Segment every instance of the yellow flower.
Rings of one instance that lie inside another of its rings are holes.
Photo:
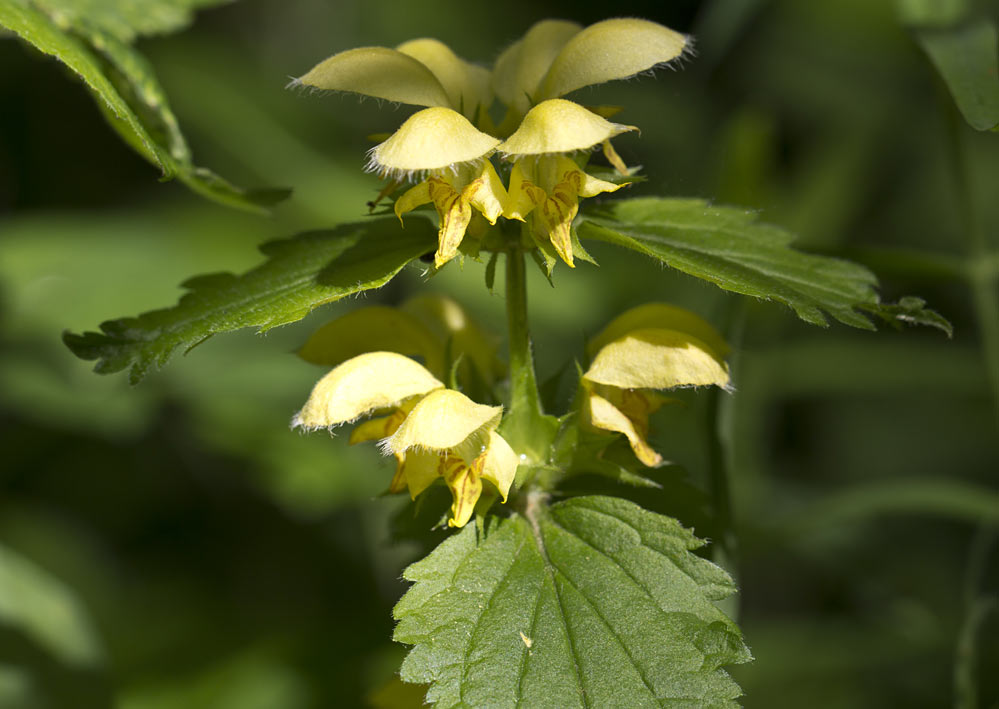
[[[523,37],[505,50],[496,61],[492,76],[492,85],[496,95],[510,109],[502,127],[514,126],[531,107],[548,99],[557,98],[587,86],[630,77],[677,60],[690,50],[692,39],[656,23],[634,18],[616,18],[602,21],[584,28],[576,23],[559,20],[544,20],[533,25]]]
[[[506,371],[497,354],[498,339],[481,328],[456,301],[438,294],[423,294],[409,298],[397,307],[378,305],[360,307],[327,323],[317,330],[297,352],[301,358],[314,364],[334,367],[358,355],[373,350],[388,351],[418,358],[437,379],[446,379],[460,357],[459,372],[469,381],[480,381],[490,388]]]
[[[488,157],[501,141],[477,130],[466,118],[453,110],[438,107],[424,109],[411,116],[392,136],[371,150],[369,168],[384,176],[399,179],[416,175],[426,176],[423,180],[396,200],[395,213],[401,219],[403,214],[427,203],[433,203],[439,217],[439,240],[434,264],[439,268],[455,256],[471,220],[473,206],[493,225],[502,213],[508,195]]]
[[[456,255],[477,210],[491,225],[500,217],[530,221],[529,231],[543,253],[550,271],[557,257],[574,266],[572,223],[577,213],[579,198],[617,190],[619,185],[589,177],[568,155],[600,145],[611,164],[626,175],[625,165],[610,146],[610,138],[635,127],[611,123],[594,112],[559,97],[586,86],[632,76],[680,58],[690,47],[690,38],[655,23],[637,19],[609,19],[584,28],[575,23],[555,20],[540,21],[500,56],[492,72],[463,60],[440,41],[426,38],[409,41],[395,48],[367,47],[344,51],[329,57],[293,83],[325,90],[351,92],[426,108],[411,116],[391,137],[370,152],[369,169],[391,181],[379,197],[390,194],[402,179],[418,179],[418,183],[395,201],[397,217],[430,202],[439,216],[439,239],[434,263],[439,269]],[[489,159],[497,147],[512,164],[508,194]],[[493,123],[488,110],[495,94],[509,109],[498,129]],[[492,134],[509,137],[504,143]]]
[[[393,453],[397,461],[397,469],[389,488],[389,492],[400,492],[407,488],[414,499],[438,477],[442,477],[454,496],[449,525],[461,527],[469,520],[482,491],[482,479],[493,484],[505,503],[518,466],[518,456],[496,431],[503,409],[477,404],[460,392],[449,390],[426,369],[413,360],[394,352],[370,352],[350,359],[335,368],[317,383],[303,408],[292,420],[292,425],[310,430],[334,427],[373,414],[381,414],[360,424],[351,432],[350,443],[384,439],[384,449]]]
[[[393,49],[382,47],[364,47],[344,51],[329,57],[291,84],[326,90],[355,93],[409,105],[450,108],[475,121],[492,102],[489,71],[463,60],[444,44],[435,39],[423,38],[406,42]]]
[[[583,422],[591,428],[624,434],[637,458],[645,465],[652,467],[660,464],[663,458],[646,442],[649,416],[667,400],[653,391],[695,386],[714,385],[729,390],[730,384],[728,368],[724,361],[729,349],[721,336],[705,321],[690,311],[664,304],[648,304],[628,311],[614,320],[593,341],[590,352],[597,352],[583,378]]]
[[[514,134],[499,146],[498,150],[509,160],[513,160],[505,218],[523,220],[530,216],[530,231],[542,251],[550,244],[566,264],[574,266],[571,226],[578,212],[578,199],[616,190],[622,186],[586,175],[567,154],[589,149],[596,145],[609,143],[610,138],[637,128],[610,122],[578,104],[562,99],[549,99],[536,106],[529,111]]]
[[[505,502],[519,463],[516,453],[496,430],[502,416],[502,407],[493,407],[477,404],[455,390],[442,389],[430,393],[419,401],[392,436],[385,441],[384,447],[401,460],[392,486],[398,489],[405,483],[414,498],[441,476],[451,491],[453,500],[449,526],[461,527],[469,520],[483,489],[482,481],[486,480],[495,487]]]

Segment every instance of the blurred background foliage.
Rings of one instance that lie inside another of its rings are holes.
[[[954,323],[953,341],[929,329],[872,333],[805,325],[779,306],[748,301],[599,244],[591,248],[601,265],[557,270],[554,290],[539,276],[533,280],[530,303],[540,378],[554,377],[606,321],[628,306],[651,300],[671,301],[701,313],[727,332],[734,345],[735,396],[689,393],[655,420],[656,445],[675,465],[659,470],[663,491],[625,492],[713,537],[742,584],[736,612],[757,660],[735,670],[749,708],[999,706],[999,645],[996,476],[999,469],[998,325],[989,318],[999,266],[999,136],[967,127],[926,57],[887,0],[727,0],[624,3],[528,2],[245,0],[199,13],[191,29],[136,43],[154,66],[199,161],[242,186],[291,186],[295,193],[268,218],[228,210],[158,176],[107,127],[89,94],[60,65],[11,38],[0,45],[0,707],[281,708],[406,704],[408,694],[388,684],[405,650],[391,643],[391,607],[402,593],[401,568],[417,556],[422,542],[390,543],[391,518],[404,501],[380,499],[392,467],[369,448],[349,449],[344,437],[302,436],[287,425],[322,371],[289,355],[324,320],[372,302],[396,304],[418,290],[450,293],[492,329],[502,332],[502,297],[483,288],[483,263],[454,264],[427,283],[415,267],[361,301],[344,302],[262,337],[244,333],[212,339],[131,390],[122,375],[99,377],[61,345],[59,333],[176,302],[179,282],[196,273],[247,269],[261,260],[255,246],[267,239],[363,218],[379,183],[362,172],[367,134],[394,130],[410,109],[285,90],[288,80],[339,49],[437,36],[467,59],[487,63],[538,18],[562,17],[586,23],[621,14],[646,17],[697,36],[698,55],[679,71],[584,91],[582,101],[626,106],[619,119],[643,130],[615,143],[626,163],[644,165],[649,180],[631,193],[695,196],[760,210],[763,219],[798,232],[802,248],[858,259],[879,273],[885,299],[918,293]],[[977,11],[999,14],[987,1]]]

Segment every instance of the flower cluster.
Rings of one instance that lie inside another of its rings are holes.
[[[588,346],[592,362],[580,381],[583,392],[583,421],[589,428],[624,434],[637,458],[647,466],[653,467],[662,463],[662,457],[646,442],[649,416],[669,400],[655,391],[713,385],[729,390],[730,386],[729,372],[724,360],[729,351],[727,343],[709,323],[690,311],[666,304],[652,303],[631,309],[614,319]]]
[[[638,19],[609,19],[585,28],[569,21],[542,20],[500,55],[491,72],[462,59],[435,39],[414,39],[395,48],[367,47],[341,52],[323,61],[295,82],[320,89],[357,93],[405,104],[427,107],[410,116],[394,134],[371,150],[369,168],[390,181],[390,188],[408,178],[418,182],[394,202],[398,217],[424,204],[433,204],[439,218],[439,240],[434,262],[439,268],[454,257],[475,218],[494,224],[500,218],[524,222],[531,238],[551,262],[555,254],[571,267],[574,263],[572,227],[580,199],[617,190],[621,185],[588,175],[573,155],[598,147],[621,174],[628,172],[609,140],[636,127],[614,123],[600,113],[561,97],[586,86],[629,77],[679,59],[691,45],[688,37],[655,23]],[[496,124],[489,112],[495,97],[507,108],[504,118]],[[489,158],[500,156],[499,171]],[[509,176],[505,186],[499,172]]]
[[[292,421],[292,425],[310,430],[329,429],[374,414],[381,414],[356,426],[350,435],[350,444],[381,439],[384,452],[393,454],[397,462],[396,472],[389,486],[390,493],[408,489],[413,500],[440,476],[451,491],[453,500],[449,526],[461,527],[468,522],[483,491],[483,480],[491,483],[505,502],[520,462],[515,452],[497,430],[503,408],[477,404],[460,392],[449,389],[423,366],[408,357],[392,352],[369,352],[349,359],[333,369],[316,384],[305,405]]]

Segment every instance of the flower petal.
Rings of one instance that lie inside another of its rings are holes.
[[[555,153],[564,153],[587,149],[617,135],[637,128],[608,121],[578,104],[562,99],[550,99],[539,104],[529,111],[514,134],[497,147],[508,158]]]
[[[312,430],[339,425],[380,409],[395,407],[410,397],[441,389],[445,386],[421,365],[409,358],[393,352],[371,352],[353,358],[336,367],[316,384],[305,405],[292,420],[292,425]]]
[[[431,200],[428,182],[423,181],[409,189],[395,201],[394,208],[394,212],[402,223],[402,215],[432,201]]]
[[[519,464],[519,457],[502,436],[491,430],[482,471],[482,478],[494,484],[502,496],[502,502],[506,502],[509,490],[514,480]]]
[[[424,106],[450,106],[450,101],[447,92],[430,69],[418,60],[399,51],[382,47],[365,47],[343,51],[328,58],[292,83],[328,90],[356,93],[405,104]]]
[[[460,458],[449,457],[442,461],[442,477],[451,491],[453,500],[451,510],[451,516],[448,521],[448,527],[463,527],[470,519],[482,491],[482,482],[476,465],[470,466],[465,464]]]
[[[583,172],[573,160],[560,155],[557,159],[558,170],[561,174],[560,184],[556,188],[566,189],[570,188],[580,197],[589,198],[603,193],[616,191],[624,186],[623,184],[616,184],[596,178]]]
[[[503,103],[516,109],[521,115],[527,112],[534,95],[551,64],[567,41],[581,30],[582,26],[574,22],[559,20],[543,20],[533,25],[521,39],[506,49],[495,62],[492,79],[494,91]]]
[[[490,161],[486,161],[479,176],[462,190],[463,197],[480,212],[484,215],[490,224],[494,224],[502,212],[508,198],[507,192],[495,169]]]
[[[395,352],[403,355],[420,357],[430,371],[437,377],[444,376],[443,352],[444,344],[421,320],[402,310],[388,306],[377,305],[362,307],[335,319],[323,326],[312,335],[298,352],[298,356],[311,363],[331,367],[336,366],[351,358],[373,350]]]
[[[512,168],[509,183],[508,197],[504,213],[505,219],[525,221],[525,217],[548,197],[544,191],[528,179],[524,169],[523,161],[517,161]]]
[[[541,205],[541,209],[534,213],[534,226],[538,237],[543,238],[548,237],[558,254],[568,266],[574,268],[573,251],[571,228],[572,223],[578,211],[578,202],[575,193],[572,189],[565,189],[566,183],[561,183]]]
[[[598,353],[583,377],[586,381],[628,389],[635,388],[666,389],[689,386],[716,385],[727,389],[729,385],[728,368],[709,346],[695,337],[681,331],[649,328],[632,331],[604,346]]]
[[[648,444],[630,419],[610,402],[597,394],[590,392],[587,397],[586,403],[589,419],[588,423],[596,428],[608,431],[621,433],[626,436],[633,451],[638,459],[644,464],[650,467],[655,467],[662,463],[662,457]]]
[[[462,114],[447,108],[436,107],[422,110],[414,114],[388,139],[371,150],[369,168],[384,175],[401,176],[412,172],[445,170],[462,163],[472,162],[487,157],[501,141],[478,130]]]
[[[434,482],[441,473],[441,457],[438,453],[430,451],[412,450],[402,457],[396,477],[401,477],[405,481],[412,499],[414,499]]]
[[[454,257],[464,236],[472,216],[471,206],[455,188],[443,179],[432,177],[428,180],[429,195],[437,210],[440,222],[438,241],[438,248],[435,254],[435,267],[440,268]]]
[[[720,333],[704,319],[691,311],[664,303],[648,303],[628,310],[615,318],[589,343],[587,350],[591,356],[607,344],[634,330],[649,328],[657,328],[684,332],[696,338],[709,347],[717,359],[721,360],[729,354],[730,348]]]
[[[617,18],[594,23],[569,39],[553,61],[536,98],[541,99],[558,97],[586,86],[629,77],[676,59],[690,48],[691,38],[654,22],[630,18]]]
[[[398,429],[406,415],[405,411],[398,409],[388,416],[373,418],[356,425],[351,432],[348,443],[352,445],[375,440],[381,440],[390,436]]]
[[[480,106],[487,108],[492,101],[489,71],[461,59],[445,44],[435,39],[422,38],[408,41],[398,46],[397,51],[414,58],[427,67],[439,81],[448,95],[451,107],[474,121]]]
[[[502,406],[493,407],[476,403],[457,390],[441,389],[430,393],[417,404],[398,430],[387,442],[386,448],[399,456],[414,448],[441,452],[456,448],[478,434],[495,429],[502,414]],[[472,460],[482,451],[476,451],[468,460]]]

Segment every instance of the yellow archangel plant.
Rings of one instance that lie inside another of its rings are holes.
[[[329,429],[374,414],[381,414],[354,427],[350,437],[350,444],[380,439],[384,450],[396,456],[397,470],[388,488],[391,493],[408,489],[413,500],[440,476],[450,490],[453,498],[449,526],[461,527],[468,522],[483,491],[483,479],[492,484],[505,502],[519,463],[518,456],[496,429],[502,416],[502,408],[477,404],[460,392],[449,389],[420,364],[409,358],[393,352],[370,352],[352,358],[333,369],[316,384],[305,405],[293,418],[292,425],[308,430]]]
[[[553,250],[569,267],[574,265],[572,226],[580,199],[617,190],[622,184],[597,179],[585,173],[577,156],[598,146],[622,176],[629,172],[608,141],[636,127],[612,123],[596,112],[561,97],[578,89],[612,80],[627,78],[677,60],[690,50],[690,38],[654,22],[620,17],[584,27],[570,21],[542,20],[501,54],[491,71],[467,62],[438,40],[423,38],[404,43],[395,48],[367,47],[348,50],[326,59],[293,83],[320,89],[355,93],[425,108],[410,116],[394,134],[370,151],[368,168],[390,181],[389,189],[407,179],[417,183],[394,202],[398,217],[424,204],[433,204],[440,221],[435,264],[438,269],[454,257],[478,215],[493,226],[499,218],[528,222],[527,234],[546,255]],[[507,108],[498,126],[489,112],[495,97]],[[494,156],[503,158],[496,166],[491,162]]]
[[[724,360],[730,349],[719,333],[707,322],[692,312],[668,304],[652,303],[632,309],[615,318],[588,346],[593,360],[581,379],[583,423],[591,428],[625,435],[636,457],[647,466],[657,466],[664,460],[647,442],[649,416],[669,400],[656,391],[710,385],[730,390],[729,370]]]

